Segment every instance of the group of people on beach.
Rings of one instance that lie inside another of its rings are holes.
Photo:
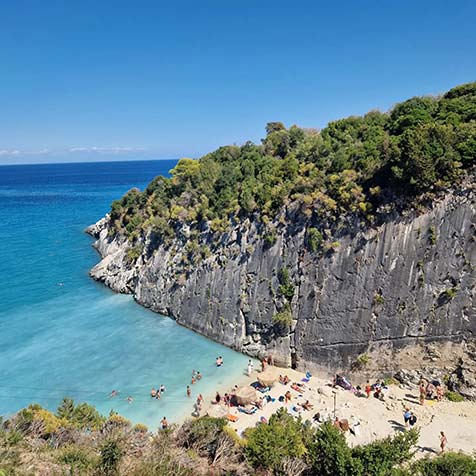
[[[424,405],[426,400],[433,400],[442,401],[444,396],[444,389],[440,382],[436,381],[427,382],[424,378],[421,378],[419,384],[419,391],[420,399],[419,397],[420,405]]]

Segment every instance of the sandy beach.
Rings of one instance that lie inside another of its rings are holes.
[[[418,388],[394,384],[389,385],[384,402],[374,398],[358,397],[351,392],[340,387],[332,388],[331,383],[331,376],[313,375],[305,385],[305,389],[299,392],[291,388],[293,382],[301,383],[306,374],[293,370],[269,366],[267,371],[276,377],[276,382],[268,392],[264,393],[257,392],[257,398],[268,395],[275,400],[264,404],[263,408],[250,415],[240,412],[237,407],[229,407],[229,414],[237,418],[235,422],[230,421],[229,425],[241,436],[246,428],[257,426],[263,416],[267,421],[273,413],[283,406],[293,415],[312,422],[314,415],[319,412],[322,420],[334,419],[334,415],[340,419],[347,419],[351,427],[355,429],[354,434],[348,431],[344,434],[350,446],[367,443],[377,439],[392,435],[397,431],[405,431],[403,416],[404,408],[408,407],[417,417],[416,427],[420,429],[420,435],[416,456],[420,457],[430,454],[436,454],[439,450],[439,432],[444,431],[448,439],[448,450],[470,453],[476,450],[476,402],[426,401],[424,406],[420,405],[418,399]],[[206,395],[202,415],[217,413],[216,405],[210,404],[215,395]],[[259,372],[255,370],[249,377],[244,375],[236,385],[241,386],[248,386],[259,378]],[[307,400],[313,405],[313,410],[296,412],[293,407]],[[279,401],[279,397],[284,395],[289,390],[292,395],[292,400],[286,404]],[[291,382],[287,385],[283,385],[277,380],[280,375],[287,375]],[[232,390],[219,388],[220,395]],[[320,423],[313,422],[314,427]]]

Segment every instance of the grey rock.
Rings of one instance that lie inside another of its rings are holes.
[[[311,253],[305,245],[306,223],[296,220],[291,206],[272,225],[276,230],[276,242],[268,247],[263,238],[263,226],[251,220],[236,225],[217,242],[208,226],[201,226],[200,240],[212,250],[212,255],[192,265],[185,266],[182,260],[188,229],[177,230],[174,244],[166,247],[150,232],[142,237],[143,253],[136,262],[130,264],[126,252],[131,246],[125,237],[110,232],[109,218],[105,217],[87,230],[96,238],[95,246],[103,259],[91,271],[91,276],[118,292],[133,294],[137,302],[155,311],[174,318],[178,323],[221,343],[252,355],[261,356],[272,353],[278,364],[302,368],[307,362],[330,369],[348,369],[360,354],[387,348],[397,352],[409,346],[431,346],[430,359],[440,357],[439,344],[447,341],[458,345],[472,340],[476,334],[475,284],[476,280],[476,215],[474,183],[451,191],[424,212],[409,211],[402,216],[391,217],[376,227],[351,222],[334,231],[332,240],[340,242],[337,248]],[[278,325],[272,319],[284,302],[278,291],[278,271],[287,268],[296,289],[291,304],[293,323],[289,328]],[[404,375],[400,381],[415,383],[415,375]],[[466,370],[462,370],[463,381],[471,382]]]

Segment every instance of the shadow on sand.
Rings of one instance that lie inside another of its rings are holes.
[[[396,431],[404,432],[406,428],[405,427],[403,424],[398,422],[394,420],[388,420],[388,424],[389,422],[391,424],[393,429]]]

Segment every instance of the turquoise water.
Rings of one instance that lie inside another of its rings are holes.
[[[217,386],[231,385],[243,372],[248,358],[208,340],[178,325],[172,320],[151,312],[137,305],[130,296],[118,295],[87,277],[88,271],[99,259],[91,245],[93,240],[83,232],[85,227],[101,218],[108,211],[111,202],[133,186],[143,188],[155,175],[166,175],[175,161],[146,161],[140,162],[69,164],[0,167],[0,366],[0,414],[10,414],[34,401],[54,410],[64,395],[93,404],[106,415],[112,408],[135,422],[143,422],[154,428],[165,414],[173,422],[191,413],[192,403],[184,394],[193,369],[200,371],[205,377],[193,387],[194,394],[212,392]],[[168,390],[159,402],[149,397],[150,389],[164,383]],[[225,366],[217,369],[214,362],[217,355],[224,356]],[[112,388],[120,391],[116,398],[108,398]],[[130,404],[125,400],[129,394],[135,399]]]

